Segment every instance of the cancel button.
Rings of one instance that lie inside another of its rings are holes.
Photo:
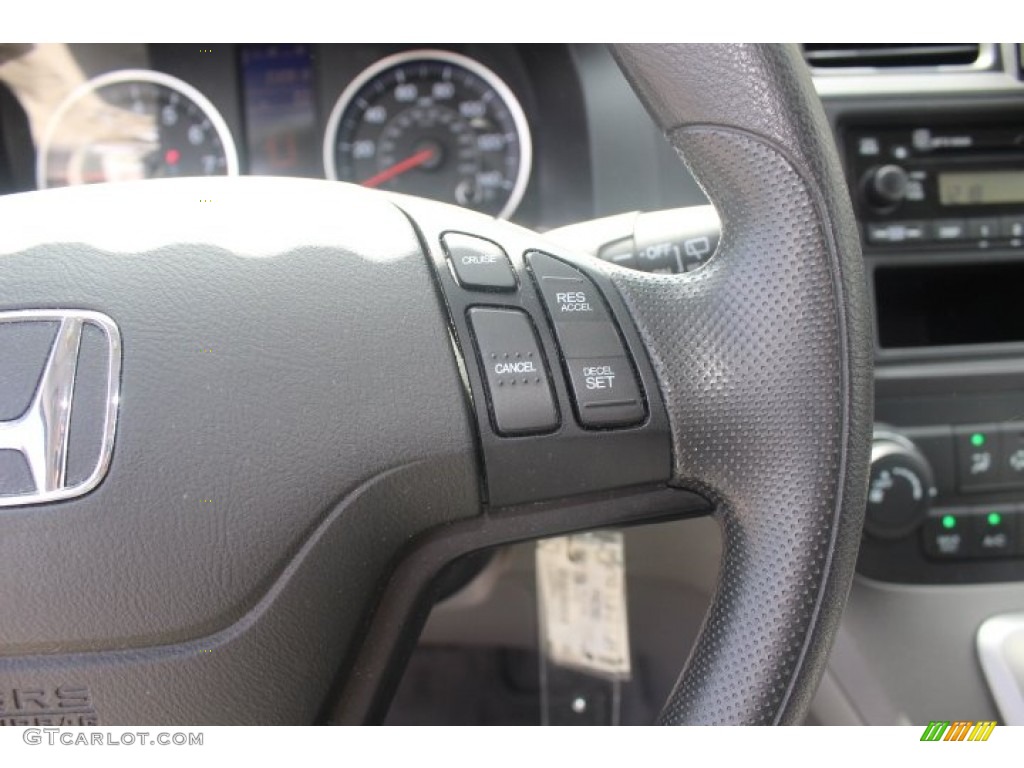
[[[645,410],[630,362],[625,356],[600,358],[568,358],[565,363],[569,371],[579,422],[586,427],[619,427],[639,423],[645,418]]]

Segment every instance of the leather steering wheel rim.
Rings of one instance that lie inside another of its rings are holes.
[[[666,393],[674,443],[673,484],[700,491],[715,501],[723,530],[723,561],[715,598],[693,652],[660,717],[663,723],[719,723],[781,724],[802,722],[825,664],[852,579],[863,520],[873,401],[869,311],[857,229],[830,130],[804,64],[795,46],[620,46],[615,49],[619,62],[654,119],[706,191],[722,218],[723,238],[711,268],[693,279],[649,277],[623,272],[614,276],[637,320]],[[713,412],[701,396],[711,386],[715,392]]]
[[[13,361],[0,376],[0,423],[18,419],[54,353],[41,328],[63,312],[103,314],[120,329],[116,434],[105,477],[81,494],[5,505],[0,516],[0,690],[13,691],[10,718],[74,717],[78,723],[369,722],[380,718],[440,575],[459,556],[499,544],[591,528],[713,512],[723,527],[724,553],[718,589],[700,636],[660,719],[667,724],[777,724],[801,722],[821,674],[852,579],[864,510],[872,411],[870,321],[857,231],[831,134],[803,63],[794,47],[761,45],[629,46],[612,49],[628,79],[720,212],[724,237],[707,266],[686,275],[644,275],[568,252],[525,230],[445,205],[324,182],[280,179],[189,179],[56,190],[0,198],[0,217],[19,224],[0,233],[0,354]],[[644,422],[619,430],[592,430],[579,423],[526,255],[550,253],[598,286],[633,362],[647,411]],[[496,431],[464,306],[503,306],[531,317],[560,419],[556,430],[511,438]],[[468,292],[453,278],[440,236],[455,230],[502,244],[516,276],[513,293]],[[78,366],[83,388],[97,372],[98,348],[83,331]],[[90,423],[77,421],[71,404],[69,457]],[[629,475],[619,467],[632,452],[653,459]],[[554,456],[576,461],[574,472],[552,472]]]

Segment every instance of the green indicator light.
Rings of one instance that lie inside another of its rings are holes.
[[[942,526],[946,529],[953,529],[956,525],[956,518],[951,515],[945,515],[942,519]]]
[[[985,444],[986,438],[984,434],[980,433],[973,433],[970,438],[971,444],[975,447],[981,447]]]
[[[993,512],[988,514],[987,519],[990,526],[998,526],[1001,522],[1001,514]]]

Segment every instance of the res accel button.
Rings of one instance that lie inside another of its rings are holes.
[[[527,255],[527,259],[547,310],[564,358],[625,356],[618,334],[596,286],[581,272],[566,264],[543,253],[534,252]]]
[[[480,289],[496,291],[513,291],[516,287],[516,281],[510,261],[503,248],[490,240],[459,233],[445,233],[440,239],[461,286],[470,289]]]
[[[548,374],[532,323],[525,312],[515,309],[473,307],[468,314],[490,399],[493,426],[498,433],[505,435],[520,435],[551,431],[559,425],[558,414],[550,384]]]

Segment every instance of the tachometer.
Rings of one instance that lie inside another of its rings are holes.
[[[468,57],[446,51],[414,50],[387,57],[362,72],[341,95],[330,116],[324,142],[324,161],[328,177],[373,187],[450,202],[500,217],[508,217],[519,205],[528,183],[532,155],[530,134],[523,109],[508,86],[490,70]]]
[[[88,81],[71,93],[56,111],[49,123],[37,155],[37,181],[39,188],[163,177],[238,174],[238,160],[235,145],[225,122],[212,103],[190,85],[169,75],[147,70],[121,70],[102,75]]]

